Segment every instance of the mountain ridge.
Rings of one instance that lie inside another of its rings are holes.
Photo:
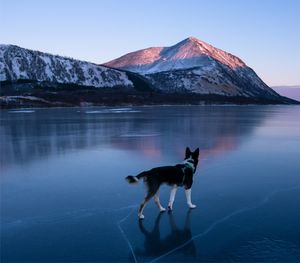
[[[0,81],[9,81],[14,82],[22,80],[30,80],[38,82],[44,82],[60,84],[71,84],[85,86],[92,86],[97,88],[106,87],[111,87],[123,85],[132,87],[132,83],[128,79],[125,73],[105,67],[89,62],[66,57],[23,48],[15,45],[0,45]]]
[[[277,93],[265,84],[250,67],[239,58],[194,37],[189,37],[169,47],[153,47],[140,50],[126,54],[116,59],[103,64],[113,68],[137,73],[145,76],[155,86],[162,90],[167,89],[167,92],[190,92],[202,94],[215,94],[227,96],[241,96],[252,97],[261,96],[265,98],[269,97],[281,97]]]
[[[21,107],[51,106],[104,105],[136,105],[171,104],[222,104],[226,103],[245,104],[250,103],[259,104],[296,103],[289,99],[281,96],[271,89],[240,59],[231,54],[216,48],[202,41],[189,37],[170,47],[155,47],[132,52],[128,60],[128,54],[121,57],[123,59],[134,63],[139,63],[136,71],[121,67],[117,68],[107,64],[100,65],[71,58],[23,48],[13,45],[0,45],[0,108]],[[139,72],[143,63],[148,65]],[[137,56],[134,60],[131,56]]]

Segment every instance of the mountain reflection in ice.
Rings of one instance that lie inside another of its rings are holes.
[[[137,109],[128,108],[89,110],[67,109],[38,109],[32,114],[11,114],[3,112],[1,116],[1,147],[4,154],[1,157],[1,165],[4,169],[6,166],[29,162],[38,158],[44,158],[54,155],[61,154],[82,149],[109,148],[137,151],[143,154],[158,158],[163,155],[169,158],[181,159],[184,146],[200,147],[203,158],[221,154],[237,147],[241,140],[263,121],[266,113],[262,111],[242,107],[238,110],[234,107],[198,107],[141,107]],[[114,114],[116,112],[121,114]]]

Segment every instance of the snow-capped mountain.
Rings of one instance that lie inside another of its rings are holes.
[[[249,67],[239,58],[193,37],[190,37],[170,47],[154,47],[145,49],[130,53],[104,64],[105,65],[113,68],[120,69],[140,74],[147,78],[153,86],[163,91],[172,92],[192,92],[200,94],[213,94],[229,96],[259,97],[264,98],[279,98],[280,96],[263,82],[250,67]]]
[[[126,87],[133,87],[132,83],[127,77],[126,73],[115,70],[102,66],[87,62],[64,57],[26,49],[13,45],[0,45],[0,81],[11,82],[24,81],[43,82],[61,84],[71,84],[83,86],[89,86],[100,88],[105,87],[107,88],[125,86]]]
[[[26,49],[13,45],[0,45],[0,108],[33,107],[112,105],[175,104],[231,103],[241,104],[246,103],[298,103],[287,98],[282,97],[270,88],[256,75],[254,71],[238,58],[232,55],[194,38],[188,38],[171,47],[150,48],[134,52],[103,65],[99,65],[92,63],[69,58]]]
[[[244,67],[245,65],[240,59],[234,56],[193,37],[190,37],[170,47],[153,47],[133,52],[116,59],[105,64],[113,67],[126,69],[127,70],[143,74],[148,74],[165,71],[191,68],[201,66],[211,66],[212,59],[216,60],[232,68],[240,67]]]

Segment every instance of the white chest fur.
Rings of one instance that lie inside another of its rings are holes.
[[[183,164],[188,167],[192,169],[192,170],[194,174],[195,167],[193,162],[195,161],[190,157],[188,159],[184,160]]]

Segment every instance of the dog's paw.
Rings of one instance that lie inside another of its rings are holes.
[[[145,218],[143,214],[139,214],[138,217],[140,220],[144,219]]]
[[[168,205],[168,210],[170,211],[174,210],[173,209],[171,205]]]
[[[165,212],[167,210],[163,207],[161,207],[160,210],[160,212]]]
[[[193,209],[197,207],[197,206],[193,204],[189,204],[189,208]]]

